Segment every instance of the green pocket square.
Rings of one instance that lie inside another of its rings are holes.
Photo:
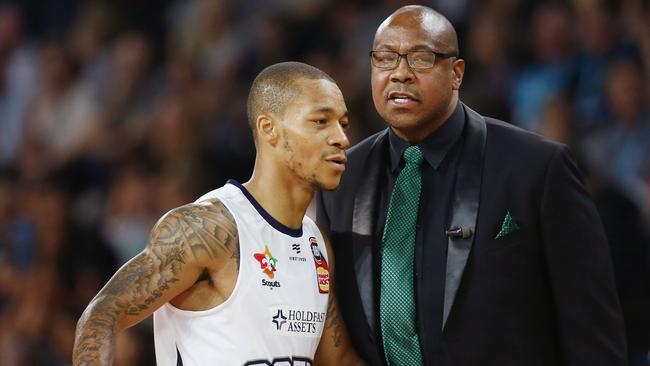
[[[507,211],[502,223],[501,227],[495,238],[495,239],[499,239],[520,229],[519,225],[517,224],[512,216],[509,211]]]

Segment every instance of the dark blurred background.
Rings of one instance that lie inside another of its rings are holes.
[[[145,246],[149,230],[161,214],[174,207],[193,201],[202,193],[222,185],[228,177],[245,181],[252,171],[254,148],[245,115],[246,96],[253,77],[266,66],[279,61],[298,60],[320,67],[339,82],[351,114],[350,137],[353,143],[385,126],[374,110],[370,96],[368,53],[376,27],[392,10],[414,1],[226,0],[32,0],[0,1],[0,364],[6,366],[41,365],[69,365],[76,320],[86,305],[116,269]],[[626,321],[631,364],[647,366],[650,335],[649,265],[650,199],[650,6],[647,1],[434,0],[421,2],[443,12],[456,26],[461,40],[461,56],[468,62],[460,98],[480,113],[505,120],[572,146],[606,227]],[[154,365],[150,319],[119,336],[116,366]]]

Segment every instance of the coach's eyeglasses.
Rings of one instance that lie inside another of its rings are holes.
[[[458,57],[457,53],[453,52],[445,53],[427,50],[428,51],[413,51],[403,54],[393,51],[370,51],[369,54],[373,66],[380,69],[389,70],[393,69],[397,67],[402,57],[405,57],[409,67],[415,70],[422,70],[432,68],[435,63],[436,57],[445,58]]]

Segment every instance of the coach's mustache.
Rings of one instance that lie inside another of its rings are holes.
[[[387,89],[384,93],[385,99],[392,99],[398,97],[407,97],[414,100],[420,100],[421,96],[418,90],[415,89],[404,84],[399,84],[398,86],[392,87]]]

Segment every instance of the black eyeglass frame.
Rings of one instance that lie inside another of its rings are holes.
[[[403,54],[395,51],[387,50],[373,50],[369,52],[369,56],[371,59],[371,64],[379,69],[386,70],[390,70],[394,69],[398,67],[402,57],[406,59],[408,65],[411,69],[418,70],[424,70],[432,68],[435,66],[435,58],[433,64],[429,67],[416,67],[412,66],[409,60],[409,55],[414,53],[418,53],[422,52],[427,53],[431,53],[437,58],[445,59],[448,58],[458,58],[459,54],[456,52],[448,52],[444,53],[431,50],[421,50],[411,51]],[[373,53],[376,52],[387,52],[399,55],[398,56],[394,67],[384,67],[376,66],[374,62]]]

